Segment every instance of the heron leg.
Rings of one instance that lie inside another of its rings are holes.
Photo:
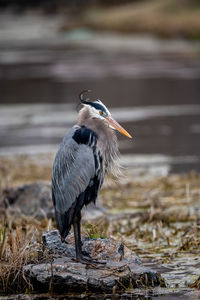
[[[83,242],[82,244],[81,237],[81,213],[80,211],[77,217],[77,223],[78,237],[78,241],[81,246],[82,249]]]
[[[89,257],[85,257],[85,255],[83,255],[82,250],[81,232],[80,227],[81,215],[79,214],[76,219],[74,223],[73,222],[74,232],[75,243],[76,255],[76,261],[81,262],[79,263],[90,264],[105,264],[105,262],[99,262],[98,260],[92,259]]]
[[[75,245],[76,255],[76,259],[79,260],[79,259],[82,255],[82,247],[80,239],[78,226],[77,222],[74,222],[73,226],[74,228],[74,233]]]

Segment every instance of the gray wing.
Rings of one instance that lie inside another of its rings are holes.
[[[72,205],[80,194],[85,191],[90,181],[95,175],[95,163],[94,158],[93,151],[88,145],[82,144],[78,144],[72,137],[74,132],[80,127],[74,126],[68,133],[65,137],[59,149],[55,159],[53,167],[52,182],[52,189],[54,190],[55,202],[55,207],[57,211],[61,213],[68,210]]]
[[[63,239],[67,236],[77,211],[77,214],[84,204],[87,187],[91,184],[92,180],[95,176],[95,160],[93,150],[88,144],[88,140],[92,142],[90,130],[78,126],[74,126],[63,139],[54,162],[52,178],[52,197],[55,208],[55,217],[57,226]]]

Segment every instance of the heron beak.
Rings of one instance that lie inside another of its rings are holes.
[[[130,138],[132,138],[132,136],[118,123],[110,116],[106,116],[105,118],[109,124],[110,125],[120,132],[126,136]]]

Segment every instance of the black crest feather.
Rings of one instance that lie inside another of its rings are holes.
[[[84,95],[89,92],[91,92],[91,90],[83,90],[79,95],[80,102],[84,104],[87,104],[89,102],[90,98],[84,98]]]
[[[91,106],[98,110],[100,110],[106,113],[107,115],[107,111],[100,101],[99,99],[96,99],[92,101],[90,101],[90,98],[84,98],[85,93],[90,92],[92,91],[90,90],[85,90],[83,91],[79,94],[80,104],[86,104]]]

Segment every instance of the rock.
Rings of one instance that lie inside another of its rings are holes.
[[[83,207],[82,212],[82,221],[85,222],[95,222],[100,220],[105,219],[106,215],[106,210],[103,206],[98,203],[96,204],[92,203],[87,206]]]
[[[82,237],[82,243],[83,241],[82,249],[86,255],[98,260],[104,260],[112,262],[112,261],[119,262],[123,260],[125,262],[133,262],[139,265],[141,262],[140,258],[136,254],[121,243],[113,238],[104,238],[106,239],[96,238],[90,239],[86,236]],[[58,230],[53,230],[45,232],[42,237],[44,246],[52,253],[56,256],[65,255],[63,256],[73,258],[75,257],[74,235],[70,233],[66,239],[66,243],[62,243],[60,239],[60,234],[59,236]]]
[[[50,218],[54,220],[54,209],[52,200],[51,195],[51,183],[37,182],[39,183],[35,183],[21,186],[17,188],[10,188],[3,191],[3,202],[0,207],[0,211],[1,215],[5,210],[5,207],[10,213],[16,217],[20,217],[20,214],[23,214],[27,216],[33,216],[39,219],[46,218]],[[101,205],[94,206],[94,203],[84,208],[82,212],[82,218],[83,222],[86,221],[96,221],[104,217],[105,210]]]
[[[58,230],[46,232],[43,236],[43,243],[48,252],[49,258],[46,262],[35,265],[28,265],[24,267],[24,275],[30,280],[35,292],[47,292],[50,290],[54,292],[61,293],[81,291],[105,292],[122,291],[131,287],[134,288],[144,287],[165,286],[164,281],[160,275],[155,271],[148,269],[143,266],[139,257],[120,242],[112,238],[103,239],[97,238],[89,239],[86,237],[82,237],[84,254],[90,256],[94,259],[102,260],[106,260],[106,265],[87,265],[78,263],[74,260],[75,256],[74,241],[72,233],[69,235],[65,244],[61,243]]]
[[[3,200],[4,204],[6,208],[11,214],[19,217],[21,213],[28,216],[33,216],[37,218],[54,218],[54,210],[52,201],[51,196],[51,192],[50,183],[33,183],[35,184],[24,185],[15,189],[13,188],[8,189],[4,190],[3,195],[4,195]]]

